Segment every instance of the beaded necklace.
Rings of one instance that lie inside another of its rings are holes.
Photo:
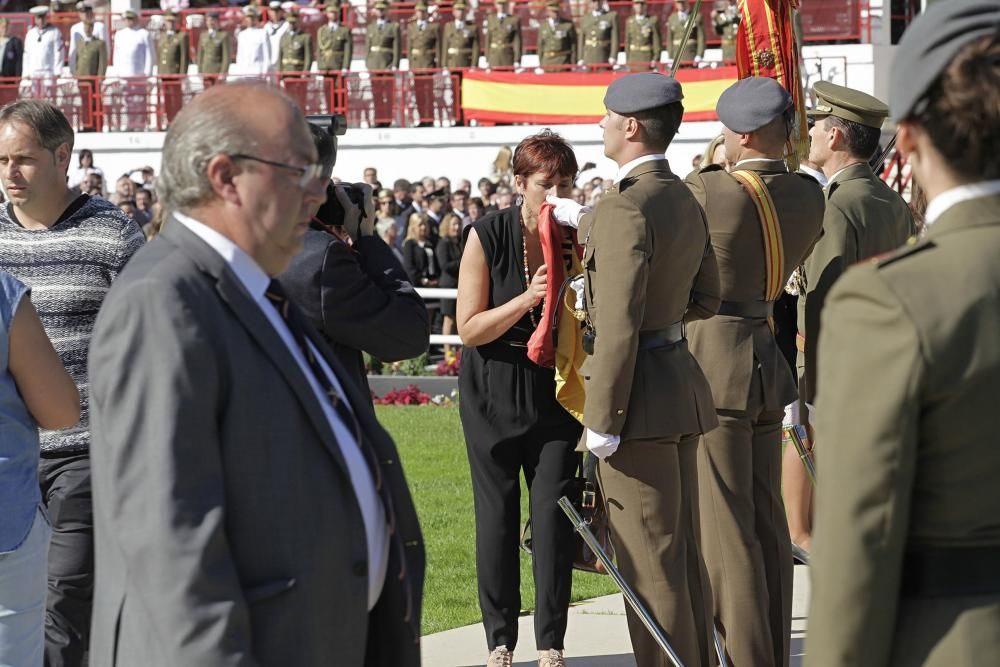
[[[526,243],[526,238],[527,230],[522,218],[520,221],[522,236],[522,247],[523,267],[525,287],[526,292],[530,284],[530,277],[528,257]],[[528,313],[533,329],[538,327],[534,311],[535,307],[530,307]]]

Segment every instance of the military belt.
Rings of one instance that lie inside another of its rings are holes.
[[[683,321],[672,324],[664,329],[653,331],[643,331],[639,333],[639,350],[648,350],[671,346],[685,339],[685,326]]]
[[[326,55],[343,55],[345,51],[341,50],[340,51],[334,50],[320,50],[320,53]]]
[[[457,48],[451,47],[446,50],[448,54],[471,53],[473,49],[469,48]]]
[[[748,301],[744,302],[722,301],[717,314],[727,316],[731,316],[748,319],[766,319],[773,316],[774,301]]]
[[[628,50],[633,51],[652,51],[652,47],[648,45],[644,46],[638,46],[630,45]]]
[[[569,54],[569,51],[547,51],[543,53],[546,56],[561,56]]]
[[[496,49],[513,50],[513,46],[511,44],[503,43],[490,43],[490,49]]]
[[[426,53],[430,53],[434,50],[428,49],[412,48],[414,49],[410,49],[410,55],[422,55]]]
[[[950,597],[978,595],[1000,594],[1000,569],[996,568],[1000,560],[1000,545],[983,546],[925,548],[909,550],[904,556],[901,580],[901,595],[909,597]]]
[[[609,40],[586,40],[585,43],[586,46],[596,47],[599,46],[609,46],[612,42]]]
[[[392,47],[372,46],[370,48],[371,53],[372,52],[389,52],[393,50]]]

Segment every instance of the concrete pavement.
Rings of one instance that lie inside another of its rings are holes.
[[[625,619],[624,602],[621,595],[612,595],[576,603],[571,607],[566,639],[566,655],[568,667],[635,667]],[[427,667],[480,667],[486,663],[487,653],[484,631],[480,623],[427,636],[422,639],[423,664]],[[800,667],[802,663],[809,595],[808,569],[803,566],[795,566],[791,652],[791,667]],[[515,656],[515,667],[532,667],[537,665],[537,653],[534,642],[533,615],[524,615],[519,620],[519,643]]]

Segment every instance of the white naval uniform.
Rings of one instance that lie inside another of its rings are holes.
[[[24,42],[22,73],[26,77],[40,78],[54,76],[61,73],[64,62],[64,49],[61,34],[54,26],[49,25],[42,29],[34,26],[27,31]]]
[[[76,72],[76,53],[79,43],[85,40],[84,26],[82,22],[78,22],[72,25],[69,34],[69,40],[68,55],[70,72]],[[108,38],[106,26],[103,22],[95,21],[93,29],[93,36],[104,41],[106,45],[110,44]]]
[[[279,55],[280,42],[283,35],[290,30],[290,24],[284,20],[279,24],[270,21],[265,24],[264,29],[268,37],[270,43],[271,65],[276,68]]]
[[[115,74],[122,77],[143,76],[152,76],[155,59],[151,38],[147,30],[143,28],[131,28],[125,27],[118,30],[115,34],[113,64]]]
[[[251,75],[266,75],[271,71],[274,63],[270,43],[270,39],[265,29],[258,27],[242,29],[237,36],[236,60],[232,68],[234,74]]]

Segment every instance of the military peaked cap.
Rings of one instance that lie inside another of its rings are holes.
[[[888,107],[880,100],[863,92],[824,81],[819,81],[813,85],[813,91],[817,98],[817,103],[809,112],[810,116],[818,118],[829,116],[837,117],[877,129],[881,128],[884,120],[888,114]]]

